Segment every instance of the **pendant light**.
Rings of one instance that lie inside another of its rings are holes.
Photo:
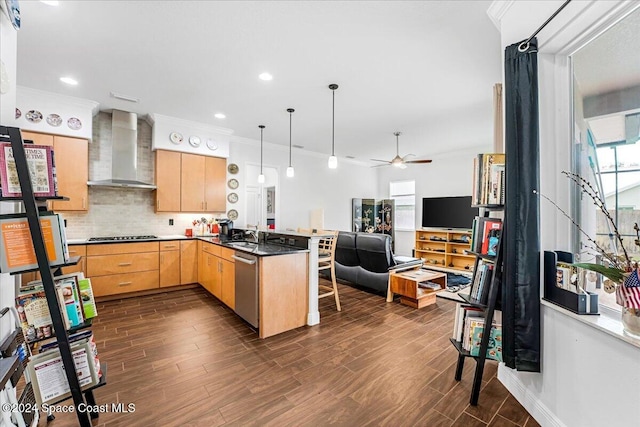
[[[265,125],[259,125],[260,131],[260,173],[258,177],[258,183],[263,184],[265,181],[265,177],[263,173],[263,131],[265,127]]]
[[[335,155],[335,91],[339,86],[336,84],[330,84],[328,89],[332,90],[333,103],[332,104],[332,150],[331,155],[328,160],[328,167],[331,169],[336,169],[338,164],[337,158]]]
[[[289,153],[289,165],[287,169],[286,170],[286,176],[289,177],[294,177],[294,169],[292,166],[292,137],[291,139],[292,131],[292,114],[295,110],[292,108],[288,108],[287,111],[290,115],[290,132]]]

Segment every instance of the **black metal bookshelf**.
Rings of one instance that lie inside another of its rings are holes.
[[[465,359],[470,357],[476,361],[476,367],[470,399],[470,404],[476,406],[478,402],[488,347],[491,334],[491,329],[493,325],[494,313],[498,306],[498,297],[501,286],[503,256],[502,252],[504,243],[504,222],[503,220],[499,241],[495,255],[488,255],[470,251],[466,252],[476,256],[472,285],[476,274],[479,274],[478,267],[480,260],[492,263],[495,267],[491,270],[491,275],[486,304],[475,298],[473,298],[469,295],[459,294],[465,304],[481,309],[484,315],[484,322],[481,342],[478,355],[474,356],[468,351],[463,348],[462,343],[452,338],[450,340],[458,352],[458,358],[455,375],[456,381],[460,381],[462,377],[462,373]],[[492,210],[498,210],[497,206],[492,206]],[[500,210],[505,208],[500,205]]]
[[[68,335],[57,298],[57,293],[54,282],[53,273],[46,250],[40,221],[38,204],[34,195],[21,134],[19,128],[0,126],[0,135],[8,136],[10,140],[22,194],[22,198],[2,198],[6,201],[22,201],[27,219],[44,290],[65,372],[75,407],[79,425],[83,427],[91,427],[92,423],[87,412],[78,410],[85,402],[77,376],[69,341]],[[61,200],[65,198],[54,197],[50,198],[38,198],[38,203],[48,199]]]

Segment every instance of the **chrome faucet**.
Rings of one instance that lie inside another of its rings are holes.
[[[257,231],[253,230],[246,230],[244,234],[245,234],[245,238],[248,235],[253,237],[254,240],[257,244],[259,241],[259,236]]]

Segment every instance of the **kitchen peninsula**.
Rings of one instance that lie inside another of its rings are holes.
[[[298,233],[260,233],[260,242],[222,240],[217,237],[153,236],[136,236],[69,240],[70,252],[83,258],[73,271],[81,271],[92,280],[96,297],[103,300],[176,290],[199,284],[258,330],[260,338],[264,338],[299,327],[319,323],[317,296],[317,262],[310,262],[308,257],[318,256],[317,251],[319,236],[310,236]],[[247,310],[255,312],[255,316],[247,315]],[[22,279],[28,281],[34,278],[26,276]]]

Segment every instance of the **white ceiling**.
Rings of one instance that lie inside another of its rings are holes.
[[[331,82],[340,86],[335,95],[336,156],[391,159],[395,154],[395,130],[401,131],[400,154],[413,153],[421,157],[460,148],[430,134],[428,123],[483,110],[491,118],[493,84],[501,80],[501,54],[499,33],[486,14],[491,1],[294,1],[61,1],[57,8],[37,1],[22,1],[21,5],[22,27],[18,34],[18,85],[98,101],[102,110],[114,108],[143,114],[156,113],[231,128],[237,136],[259,139],[258,124],[264,124],[266,142],[289,145],[289,107],[297,109],[293,116],[293,142],[315,152],[329,153],[331,149]],[[140,99],[137,104],[110,98],[110,91]],[[80,84],[72,88],[58,81],[61,76],[73,76]],[[260,81],[257,76],[266,70],[275,76],[272,82]],[[213,118],[215,112],[225,112],[225,121]]]

